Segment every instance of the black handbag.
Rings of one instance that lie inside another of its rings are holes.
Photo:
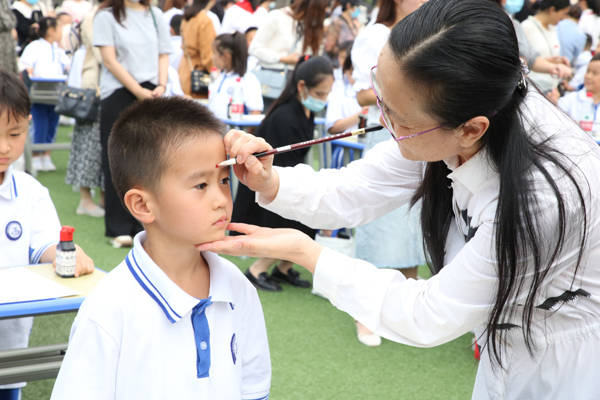
[[[210,75],[207,71],[194,69],[189,55],[187,55],[187,59],[190,67],[191,73],[191,92],[195,94],[202,95],[208,95],[210,80]]]
[[[96,121],[99,112],[100,104],[100,99],[95,89],[81,89],[67,86],[59,93],[58,102],[55,108],[55,112],[59,114],[91,122]]]

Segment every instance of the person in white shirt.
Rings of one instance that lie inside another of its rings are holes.
[[[340,78],[335,80],[328,102],[325,120],[325,125],[328,133],[334,134],[358,128],[359,117],[363,111],[363,107],[360,106],[356,100],[356,94],[353,89],[354,80],[352,77],[352,64],[349,50],[347,56],[341,66],[342,73]],[[369,110],[364,108],[365,113]],[[353,140],[356,141],[356,136]]]
[[[341,169],[315,171],[305,164],[292,168],[271,168],[272,157],[257,158],[252,154],[271,148],[265,141],[239,131],[230,131],[225,138],[226,153],[238,162],[234,169],[241,182],[256,191],[258,203],[277,214],[321,228],[357,226],[411,201],[422,199],[423,235],[433,276],[426,280],[407,279],[400,271],[383,270],[325,248],[297,231],[231,224],[228,229],[246,234],[198,246],[199,251],[288,259],[314,272],[313,288],[382,337],[412,346],[433,347],[475,330],[482,349],[472,399],[600,399],[597,370],[600,366],[600,255],[600,201],[600,148],[577,125],[533,87],[524,76],[514,29],[509,17],[494,2],[475,0],[431,0],[396,25],[373,70],[373,87],[381,108],[381,122],[387,125],[394,139],[378,144],[368,156]]]
[[[20,70],[26,70],[30,78],[57,80],[65,80],[68,69],[70,65],[70,61],[65,52],[57,43],[61,38],[61,31],[56,19],[51,17],[43,17],[39,23],[38,34],[39,38],[26,46],[20,59]],[[41,143],[46,144],[54,141],[58,126],[59,116],[54,110],[54,105],[34,103],[31,111],[33,119],[34,129],[33,143]],[[52,171],[57,170],[50,157],[50,150],[41,152],[34,152],[32,160],[32,167],[38,171]]]
[[[93,6],[90,1],[84,0],[65,0],[61,5],[61,11],[69,14],[72,18],[75,24],[80,23],[87,14],[91,11]]]
[[[222,400],[267,399],[270,391],[271,365],[265,323],[257,292],[233,263],[213,253],[197,251],[194,245],[223,238],[233,210],[228,170],[214,168],[225,156],[222,134],[224,126],[207,108],[189,99],[170,97],[142,101],[125,111],[115,125],[109,143],[110,166],[119,195],[131,214],[143,224],[145,230],[136,235],[133,248],[122,263],[112,270],[85,300],[73,324],[68,348],[54,387],[51,399],[62,400],[86,398],[97,400],[162,399],[217,399]]]
[[[179,67],[183,54],[182,43],[182,39],[180,31],[183,16],[178,14],[173,16],[170,21],[169,24],[172,53],[169,56],[169,63],[171,67],[178,71]]]
[[[590,61],[584,77],[584,88],[567,94],[558,100],[558,106],[569,115],[577,122],[582,130],[591,134],[595,140],[600,140],[600,113],[597,112],[600,104],[600,54],[596,54]]]
[[[17,75],[0,70],[0,255],[0,269],[40,263],[54,263],[56,256],[56,246],[58,242],[61,225],[53,203],[47,189],[29,174],[15,170],[13,164],[23,153],[27,137],[29,121],[30,103],[27,90]],[[27,348],[33,321],[33,317],[0,320],[0,351]],[[76,245],[76,276],[91,273],[94,269],[93,262],[80,247]],[[20,399],[20,388],[26,385],[22,382],[8,385],[0,385],[0,399]]]
[[[582,14],[579,20],[579,27],[583,33],[588,34],[592,37],[592,48],[596,48],[599,42],[600,34],[600,3],[596,0],[579,0],[578,5],[583,9]]]
[[[569,0],[542,0],[534,5],[540,9],[537,13],[521,23],[524,32],[530,44],[541,57],[560,57],[560,44],[556,26],[560,21],[567,17],[570,5]],[[552,75],[547,73],[531,72],[529,76],[542,92],[549,94],[557,88],[559,81],[558,77]],[[556,93],[554,93],[552,98],[556,101]]]
[[[225,11],[221,26],[220,33],[232,33],[237,32],[244,33],[251,26],[255,26],[253,14],[254,10],[251,3],[247,1],[241,1],[243,2],[236,3]],[[246,7],[242,7],[243,4]]]
[[[186,4],[186,0],[166,0],[164,3],[162,8],[163,12],[163,16],[165,21],[170,24],[170,22],[174,16],[179,15],[183,15],[183,11]]]
[[[245,35],[236,31],[234,34],[222,34],[216,37],[213,43],[212,57],[214,65],[221,71],[219,76],[209,85],[208,107],[218,118],[225,119],[229,118],[229,106],[235,99],[235,91],[239,90],[246,114],[261,114],[263,110],[263,101],[260,83],[252,72],[247,71],[247,65],[248,55]]]

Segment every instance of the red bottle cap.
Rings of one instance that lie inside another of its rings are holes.
[[[241,82],[241,77],[237,77],[236,80],[237,82]]]
[[[64,226],[61,228],[60,235],[60,241],[63,242],[73,241],[73,234],[75,230],[76,229],[70,226]]]

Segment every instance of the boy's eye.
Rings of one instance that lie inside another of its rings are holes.
[[[20,133],[10,133],[9,135],[12,137],[19,137],[23,134],[19,132]]]
[[[230,177],[226,177],[222,179],[221,183],[227,185],[229,185],[230,181]]]
[[[197,189],[202,190],[206,188],[207,187],[207,183],[201,183],[197,185],[195,185],[196,190]]]

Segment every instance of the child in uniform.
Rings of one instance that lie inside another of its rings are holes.
[[[38,33],[39,38],[26,46],[20,59],[21,68],[27,71],[30,77],[34,78],[55,79],[66,79],[65,73],[70,65],[70,61],[65,52],[58,44],[61,37],[60,26],[55,18],[45,17],[39,23]],[[34,103],[31,110],[34,126],[34,143],[52,143],[55,137],[60,116],[54,111],[54,105]],[[39,153],[34,153],[32,161],[33,168],[38,171],[52,171],[56,169],[50,158],[50,151]]]
[[[209,98],[208,107],[219,119],[228,118],[228,107],[234,95],[236,85],[241,85],[244,107],[248,114],[261,114],[263,109],[263,101],[260,83],[254,74],[247,71],[247,64],[248,56],[246,39],[243,33],[236,32],[232,34],[222,34],[216,37],[213,43],[213,64],[221,70],[221,74],[209,85]]]
[[[213,253],[196,250],[198,244],[224,238],[232,210],[228,168],[214,168],[226,155],[222,137],[223,126],[205,107],[187,99],[174,97],[144,100],[124,111],[112,130],[108,148],[111,171],[117,192],[131,214],[143,224],[145,230],[135,236],[133,248],[122,263],[109,273],[84,302],[73,324],[68,350],[55,384],[51,399],[80,399],[83,393],[87,399],[268,399],[271,371],[268,343],[262,310],[256,291],[235,265]]]
[[[27,90],[17,75],[0,70],[0,255],[0,268],[5,268],[40,263],[51,263],[55,262],[56,250],[61,226],[54,206],[47,189],[34,178],[23,172],[15,171],[11,164],[20,157],[23,152],[28,131],[30,104]],[[33,321],[32,317],[0,320],[0,350],[23,348],[27,347]],[[76,256],[77,262],[76,275],[91,273],[93,269],[93,261],[76,245]],[[0,386],[0,399],[18,399],[20,389],[25,383],[19,383],[10,385]]]
[[[600,54],[596,54],[591,60],[587,68],[584,78],[584,87],[576,92],[572,92],[562,97],[558,101],[558,106],[576,121],[583,130],[591,134],[596,140],[600,140],[600,113],[598,113],[598,108],[600,104]]]

